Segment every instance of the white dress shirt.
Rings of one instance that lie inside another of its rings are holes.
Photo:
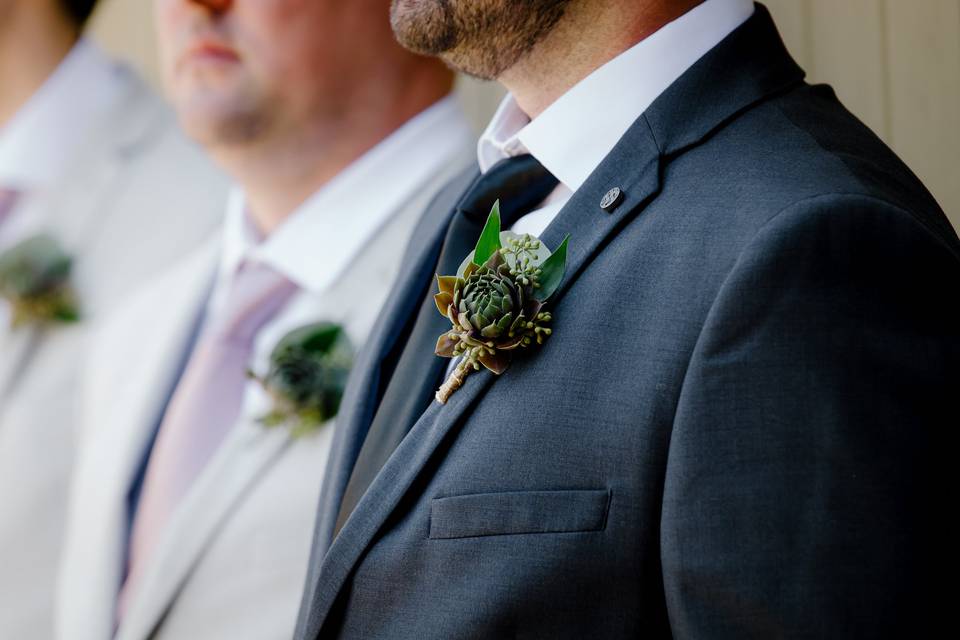
[[[519,107],[510,93],[505,97],[477,144],[481,171],[485,171],[501,159],[529,153],[561,181],[557,188],[538,209],[522,217],[511,229],[518,233],[541,234],[576,190],[585,182],[637,118],[675,81],[698,60],[752,15],[754,8],[752,0],[706,0],[597,69],[566,92],[532,121]]]
[[[208,308],[208,315],[217,313],[233,275],[242,261],[265,263],[298,285],[299,291],[277,316],[267,323],[255,339],[251,368],[261,374],[267,370],[271,350],[287,332],[320,319],[340,322],[323,303],[323,294],[351,264],[354,258],[372,238],[422,186],[457,158],[461,151],[472,143],[475,135],[454,97],[443,99],[409,121],[348,167],[309,198],[267,238],[260,238],[248,215],[244,194],[238,188],[230,196],[224,226],[222,251],[216,280]],[[271,402],[258,383],[250,383],[245,392],[241,419],[252,419],[266,414]],[[364,335],[372,326],[375,316],[365,320]]]
[[[532,120],[520,109],[511,93],[504,98],[478,142],[478,159],[482,173],[502,159],[529,153],[559,180],[559,184],[537,209],[521,217],[511,228],[514,233],[539,236],[553,220],[575,191],[581,187],[635,121],[664,91],[698,60],[752,15],[754,8],[752,0],[706,0],[597,69],[570,89]],[[454,358],[448,366],[446,376],[450,375],[461,358]]]

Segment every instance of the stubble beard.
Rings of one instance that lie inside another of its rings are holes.
[[[416,53],[440,57],[455,69],[476,77],[489,80],[496,79],[527,55],[560,21],[570,0],[391,0],[391,23],[395,34],[401,45]]]

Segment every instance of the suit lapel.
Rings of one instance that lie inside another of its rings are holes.
[[[207,298],[219,242],[208,244],[146,290],[110,324],[105,326],[85,396],[88,412],[83,416],[87,439],[80,452],[69,516],[61,594],[60,625],[73,630],[80,637],[108,637],[112,635],[115,603],[123,575],[128,522],[127,493],[183,365],[185,351],[193,339],[202,308]]]
[[[757,102],[802,81],[803,73],[787,54],[766,9],[757,4],[755,15],[692,67],[638,119],[540,237],[550,248],[556,247],[565,235],[570,234],[567,271],[561,286],[551,300],[554,306],[615,233],[641,212],[658,193],[664,168],[671,159],[692,147]],[[454,436],[454,428],[497,379],[485,370],[470,376],[462,388],[443,406],[433,403],[421,417],[376,478],[330,548],[314,581],[306,637],[315,637],[358,560],[440,443]],[[606,193],[615,186],[624,192],[624,201],[609,214],[598,205]]]
[[[419,307],[424,282],[432,278],[435,267],[450,220],[455,211],[454,198],[458,198],[467,185],[479,178],[479,172],[472,169],[454,181],[434,202],[437,212],[443,214],[430,217],[424,221],[423,236],[426,240],[411,257],[412,268],[393,287],[395,294],[388,298],[380,315],[381,320],[375,327],[363,356],[363,367],[356,368],[364,374],[359,384],[353,385],[353,391],[364,391],[356,398],[359,402],[350,404],[341,424],[350,426],[343,431],[361,431],[364,436],[372,418],[378,393],[383,362],[398,340],[402,329]]]
[[[497,377],[485,370],[470,376],[462,388],[453,395],[446,405],[432,403],[391,457],[367,491],[334,541],[321,567],[311,617],[316,623],[322,621],[358,558],[395,507],[436,448],[461,421],[463,414],[479,400]],[[566,275],[563,283],[552,299],[555,304],[612,234],[636,214],[659,189],[659,151],[645,121],[641,117],[626,135],[622,153],[608,159],[572,197],[541,237],[551,249],[557,247],[567,233],[571,234]],[[625,199],[611,214],[600,209],[600,201],[613,186],[624,190]],[[625,177],[619,167],[629,167],[637,172]]]
[[[212,539],[228,516],[242,501],[270,465],[276,461],[291,442],[289,431],[284,429],[266,429],[257,423],[241,422],[231,432],[176,512],[156,550],[149,560],[149,565],[117,633],[118,640],[138,640],[150,637]]]
[[[395,344],[401,329],[418,307],[424,282],[431,278],[444,236],[457,200],[470,183],[480,175],[473,167],[456,178],[436,197],[428,209],[434,214],[425,216],[416,229],[408,252],[412,268],[405,272],[395,284],[364,347],[359,354],[353,370],[358,373],[351,379],[342,402],[332,446],[330,462],[325,474],[315,535],[314,549],[321,549],[324,554],[329,546],[343,493],[346,488],[353,465],[373,417],[380,380],[382,363]],[[419,245],[414,244],[419,237],[424,239]]]

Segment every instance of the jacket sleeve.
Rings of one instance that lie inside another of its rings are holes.
[[[678,638],[834,638],[926,637],[931,618],[934,550],[931,498],[934,488],[934,455],[960,423],[960,258],[950,244],[908,212],[868,196],[820,196],[791,206],[770,220],[747,245],[718,293],[697,343],[684,380],[671,435],[660,526],[664,588],[673,635]]]

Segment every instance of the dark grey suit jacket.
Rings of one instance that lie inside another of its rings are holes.
[[[902,162],[838,102],[830,86],[805,84],[763,6],[756,14],[683,75],[639,118],[541,237],[552,247],[571,234],[567,276],[554,301],[554,334],[543,347],[517,357],[505,374],[475,373],[445,406],[432,403],[392,456],[337,536],[330,542],[340,498],[370,422],[381,378],[380,363],[429,282],[442,233],[466,177],[440,196],[423,219],[409,262],[355,371],[343,407],[320,507],[315,548],[298,630],[298,638],[769,638],[922,636],[931,594],[930,462],[933,448],[955,426],[960,356],[960,242],[936,202]],[[598,207],[604,194],[616,185],[627,197],[611,214]]]

